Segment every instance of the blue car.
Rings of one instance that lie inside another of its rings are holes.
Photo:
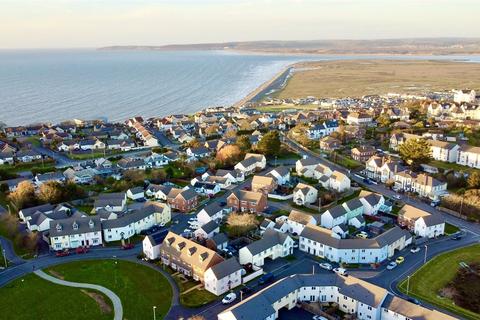
[[[267,284],[273,282],[274,278],[274,275],[271,273],[267,273],[263,275],[262,275],[259,280],[259,284]]]

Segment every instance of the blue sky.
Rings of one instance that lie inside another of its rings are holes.
[[[449,36],[480,37],[478,18],[480,14],[480,1],[475,0],[246,0],[80,0],[0,0],[0,48],[53,48],[94,47],[112,45],[157,45],[175,43],[187,43],[262,40],[354,39],[402,38],[411,37],[445,37]]]

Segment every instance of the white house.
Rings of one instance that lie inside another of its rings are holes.
[[[204,224],[194,231],[194,236],[197,238],[203,239],[207,239],[211,238],[216,234],[220,233],[219,225],[214,221],[213,220],[209,222],[205,224]]]
[[[480,147],[477,147],[464,145],[458,150],[458,154],[456,162],[458,164],[475,168],[480,169]]]
[[[445,226],[445,221],[440,214],[432,214],[418,218],[415,222],[414,229],[414,233],[418,236],[429,238],[435,238],[444,234]]]
[[[455,320],[455,318],[435,310],[431,310],[419,305],[414,304],[390,294],[387,290],[363,280],[351,276],[345,277],[332,273],[327,274],[295,274],[281,279],[218,314],[218,320],[234,320],[257,319],[274,320],[278,318],[280,309],[294,309],[299,302],[333,303],[338,305],[339,310],[360,320],[408,320],[412,319],[433,320]]]
[[[225,214],[225,210],[220,206],[218,202],[214,202],[206,206],[197,213],[197,220],[199,225],[201,226],[211,221],[220,222],[223,218]]]
[[[453,90],[454,94],[454,101],[457,103],[474,103],[476,98],[476,94],[475,90]]]
[[[328,229],[313,225],[307,225],[304,229],[300,236],[299,243],[299,249],[304,252],[338,263],[359,263],[364,264],[379,263],[393,256],[397,250],[402,250],[412,241],[411,234],[406,230],[396,227],[390,229],[374,238],[368,239],[359,238],[353,239],[342,239],[335,233]]]
[[[457,144],[449,142],[436,140],[427,140],[430,145],[430,149],[432,153],[432,158],[435,160],[447,162],[452,163],[456,163],[458,156],[458,152],[461,147]]]
[[[309,185],[302,183],[298,183],[294,190],[293,191],[293,201],[298,205],[312,204],[316,202],[318,198],[318,190],[315,188]]]
[[[155,202],[146,202],[143,207],[135,211],[123,215],[115,219],[106,220],[102,221],[102,227],[104,239],[107,242],[125,240],[150,228],[157,225],[164,226],[171,221],[171,208],[166,204]]]
[[[266,160],[265,156],[261,154],[247,153],[245,156],[244,160],[236,164],[234,167],[235,170],[238,170],[243,173],[244,176],[249,175],[255,172],[255,171],[264,169],[266,166]]]
[[[353,112],[349,113],[346,120],[347,124],[352,125],[359,125],[366,126],[372,124],[373,119],[371,115],[370,115],[366,113]]]
[[[145,194],[143,188],[141,187],[136,187],[134,188],[128,189],[126,193],[127,197],[128,198],[135,201],[138,200],[143,199],[145,198]]]
[[[244,247],[239,250],[239,260],[240,264],[244,265],[248,263],[251,263],[256,266],[263,266],[265,257],[274,260],[280,257],[285,257],[292,254],[294,242],[289,236],[271,229],[267,229],[263,234],[263,238]]]
[[[167,201],[168,195],[172,188],[171,186],[161,185],[151,184],[146,188],[145,193],[148,197],[152,197],[158,200],[162,200]]]
[[[385,205],[385,199],[382,195],[366,191],[362,191],[359,196],[359,199],[362,203],[364,207],[364,211],[363,213],[367,215],[376,215],[381,208]]]
[[[278,185],[284,185],[290,182],[290,168],[283,166],[282,166],[274,168],[266,175],[269,175],[276,179]]]
[[[126,193],[120,192],[122,193],[101,193],[98,197],[94,202],[94,211],[104,210],[112,212],[121,212],[125,211],[127,198]]]
[[[163,231],[152,234],[151,234],[145,237],[142,242],[143,252],[146,257],[150,260],[155,260],[160,258],[160,246],[165,238],[165,237],[167,233],[166,231]]]
[[[245,272],[242,267],[238,262],[236,258],[231,258],[221,262],[209,268],[204,274],[204,286],[206,290],[218,296],[219,296],[237,287],[242,284],[242,272]]]
[[[288,218],[288,225],[289,229],[288,231],[292,234],[300,235],[306,225],[311,224],[317,225],[317,217],[316,217],[311,214],[310,214],[295,210],[292,210],[289,215]]]
[[[102,245],[102,240],[101,223],[99,217],[87,217],[83,218],[70,218],[52,221],[50,223],[49,233],[50,245],[53,250],[72,249],[83,246],[95,246]]]

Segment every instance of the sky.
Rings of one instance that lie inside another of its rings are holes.
[[[151,45],[266,40],[374,39],[426,37],[480,37],[478,18],[480,14],[480,0],[474,0],[134,0],[0,0],[0,48],[88,48],[115,45]]]

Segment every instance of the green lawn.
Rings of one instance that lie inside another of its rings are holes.
[[[480,172],[480,170],[473,168],[465,166],[460,165],[455,163],[451,163],[435,160],[431,160],[433,161],[430,161],[429,165],[434,166],[434,167],[446,170],[453,170],[457,171],[470,172],[470,173],[475,171]]]
[[[2,319],[10,319],[23,320],[38,319],[61,320],[65,319],[78,320],[85,320],[96,319],[103,320],[112,319],[113,312],[103,313],[97,302],[79,289],[62,286],[54,284],[40,278],[33,274],[29,274],[8,284],[4,287],[0,288],[0,314]],[[106,297],[102,295],[104,301],[110,305],[110,310],[112,309],[110,300]]]
[[[160,273],[147,267],[132,262],[107,260],[101,261],[89,261],[75,262],[56,266],[46,271],[57,275],[61,275],[68,281],[92,283],[100,285],[110,289],[118,295],[122,301],[125,319],[148,319],[152,317],[152,307],[157,305],[157,319],[163,319],[170,307],[172,298],[172,289],[166,278]],[[56,300],[52,300],[51,304],[55,304],[63,299]],[[41,300],[44,305],[47,294]]]
[[[410,279],[409,295],[413,296],[420,299],[428,302],[441,308],[448,310],[468,319],[480,319],[480,315],[455,305],[453,301],[447,298],[443,298],[438,295],[439,291],[446,286],[449,282],[453,280],[459,267],[459,262],[471,263],[476,262],[480,262],[480,244],[475,245],[448,252],[436,257],[414,273]],[[405,293],[407,288],[407,279],[404,279],[398,286],[399,290]]]
[[[44,162],[38,161],[30,163],[20,163],[13,165],[0,165],[0,170],[4,170],[9,172],[12,173],[16,173],[26,171],[34,171],[37,173],[42,173],[55,171],[57,169],[52,165],[56,162],[53,160],[46,159],[48,160],[44,160]]]
[[[197,308],[209,303],[212,302],[218,298],[218,297],[204,289],[199,289],[197,288],[185,294],[181,294],[180,297],[180,303],[184,306],[192,308]]]
[[[458,227],[448,223],[445,223],[445,234],[450,235],[455,233],[459,231],[460,229]]]

